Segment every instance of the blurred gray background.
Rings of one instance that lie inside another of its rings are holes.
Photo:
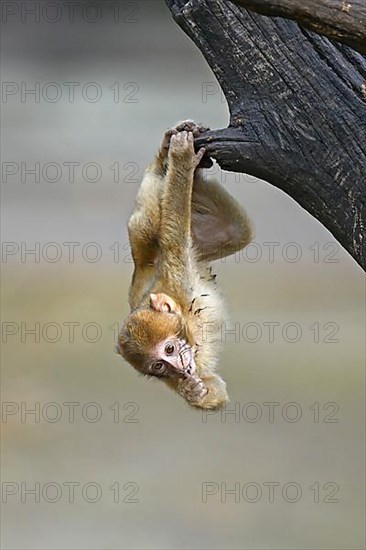
[[[156,151],[164,129],[187,117],[203,122],[215,129],[228,125],[228,108],[202,55],[172,20],[164,2],[71,2],[2,2],[2,238],[3,242],[2,293],[3,344],[2,349],[3,446],[2,453],[2,547],[8,549],[270,549],[364,549],[364,273],[325,229],[284,193],[252,177],[211,170],[246,208],[256,228],[255,244],[244,254],[214,265],[239,337],[228,333],[220,365],[232,399],[227,411],[204,417],[160,384],[141,379],[113,352],[116,329],[128,311],[127,294],[132,271],[125,228],[144,168]]]

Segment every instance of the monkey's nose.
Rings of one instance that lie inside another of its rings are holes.
[[[185,368],[185,373],[191,376],[192,375],[195,373],[196,367],[195,369],[195,364],[193,359],[192,357],[189,363]]]
[[[185,368],[189,366],[190,366],[191,361],[192,357],[191,349],[188,347],[187,348],[182,350],[179,356],[183,367]]]

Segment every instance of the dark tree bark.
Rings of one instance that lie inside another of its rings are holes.
[[[365,0],[230,0],[234,3],[245,7],[249,9],[266,15],[279,16],[294,20],[316,32],[347,44],[362,53],[366,53],[366,4]]]
[[[265,180],[283,190],[328,228],[361,266],[366,269],[366,246],[365,231],[366,195],[365,182],[366,160],[366,60],[362,55],[343,44],[334,42],[298,26],[295,22],[253,13],[226,0],[166,0],[175,20],[200,48],[222,87],[230,108],[230,123],[227,129],[210,131],[197,140],[197,147],[205,146],[209,155],[215,159],[223,169],[251,174]]]

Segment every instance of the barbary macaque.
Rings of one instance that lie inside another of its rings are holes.
[[[203,409],[217,409],[228,401],[226,384],[216,372],[221,341],[219,332],[207,328],[221,326],[225,318],[223,301],[209,262],[237,252],[250,242],[252,233],[251,225],[243,208],[225,190],[218,182],[203,179],[202,168],[212,165],[203,148],[195,152],[193,139],[208,129],[191,121],[184,121],[166,132],[156,158],[146,170],[138,195],[135,209],[128,223],[129,238],[135,267],[129,297],[131,311],[123,325],[118,338],[117,351],[139,372],[146,376],[159,378],[179,394],[192,406]]]

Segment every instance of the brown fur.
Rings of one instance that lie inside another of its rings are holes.
[[[166,384],[185,398],[190,405],[200,408],[210,409],[219,407],[228,400],[225,383],[215,372],[221,344],[220,328],[225,318],[222,298],[217,288],[215,277],[208,262],[234,253],[249,243],[252,235],[251,225],[243,208],[215,181],[204,182],[198,164],[208,161],[202,159],[203,151],[195,154],[193,148],[193,139],[204,129],[187,120],[166,133],[157,156],[146,172],[137,197],[136,208],[129,221],[128,228],[135,268],[129,296],[131,311],[122,328],[119,338],[119,347],[121,355],[140,372],[145,373],[145,365],[158,343],[173,335],[182,338],[193,348],[196,368],[196,375],[183,379],[161,378]],[[155,294],[164,301],[165,294],[170,305],[152,307],[151,297]],[[206,396],[198,395],[203,387],[207,390]]]

